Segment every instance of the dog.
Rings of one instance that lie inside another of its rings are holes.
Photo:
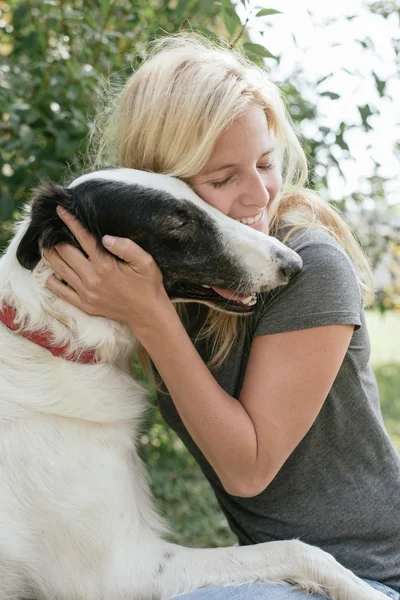
[[[331,555],[297,540],[270,542],[253,546],[206,549],[189,549],[164,540],[167,529],[153,507],[146,472],[136,450],[141,420],[146,409],[146,390],[129,376],[128,362],[137,343],[127,326],[83,312],[55,296],[45,285],[52,271],[40,252],[64,241],[80,246],[56,214],[57,204],[69,210],[100,242],[104,233],[130,238],[153,256],[161,270],[166,291],[173,302],[201,302],[217,310],[238,314],[252,314],[259,293],[283,285],[302,268],[300,257],[277,240],[232,219],[202,201],[186,183],[168,176],[128,169],[106,169],[80,176],[66,188],[47,181],[39,186],[0,263],[0,524],[0,600],[164,600],[204,586],[236,584],[255,581],[289,583],[335,600],[378,600],[386,598],[336,562]]]

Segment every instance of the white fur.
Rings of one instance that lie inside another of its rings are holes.
[[[146,408],[146,393],[127,373],[126,364],[136,342],[128,329],[106,319],[89,316],[55,297],[44,285],[51,271],[43,259],[32,273],[20,266],[14,254],[27,224],[29,215],[21,225],[5,256],[0,261],[0,299],[17,308],[21,326],[27,326],[34,330],[49,330],[58,344],[68,344],[72,352],[95,347],[100,364],[84,365],[60,358],[0,325],[0,600],[16,600],[23,597],[42,600],[166,600],[174,595],[209,585],[225,585],[251,581],[291,582],[307,590],[322,593],[335,600],[378,600],[386,598],[338,564],[330,555],[296,540],[268,543],[243,548],[189,549],[167,543],[162,537],[166,530],[152,506],[146,472],[135,449],[141,420]],[[253,231],[243,228],[251,239]]]

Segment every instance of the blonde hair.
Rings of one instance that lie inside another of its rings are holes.
[[[218,138],[234,120],[244,115],[250,104],[255,102],[264,109],[270,131],[277,141],[283,180],[281,191],[269,208],[270,235],[276,235],[282,225],[292,226],[285,240],[297,229],[310,226],[322,228],[331,234],[348,253],[354,264],[365,300],[369,301],[373,295],[372,279],[366,258],[348,226],[336,210],[305,186],[307,181],[307,161],[292,125],[279,89],[270,79],[266,71],[250,62],[240,51],[229,48],[222,42],[215,43],[195,33],[181,33],[161,38],[149,43],[142,63],[120,91],[113,94],[95,122],[91,139],[92,152],[87,166],[94,169],[114,165],[171,175],[185,180],[194,176],[204,167]],[[244,323],[244,318],[222,313],[210,309],[201,335],[212,344],[210,364],[220,365],[227,356],[239,329]],[[143,348],[138,354],[145,369],[151,364]],[[185,318],[184,305],[177,304],[177,310],[184,322]]]

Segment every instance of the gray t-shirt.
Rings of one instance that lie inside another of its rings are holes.
[[[361,577],[373,579],[400,589],[400,457],[390,440],[383,423],[375,377],[369,365],[370,346],[360,291],[352,265],[345,251],[324,231],[313,228],[298,231],[286,242],[303,258],[303,270],[286,286],[265,295],[246,325],[241,331],[227,360],[218,370],[210,370],[223,389],[235,398],[239,398],[252,340],[256,336],[335,324],[353,324],[355,328],[349,348],[333,385],[315,422],[267,488],[254,498],[231,497],[223,488],[216,474],[187,432],[169,395],[158,394],[159,409],[165,420],[178,435],[199,464],[212,487],[231,528],[242,545],[297,538],[328,551],[342,564]],[[197,304],[189,304],[190,326],[187,331],[193,340],[208,311],[207,307]],[[204,343],[195,342],[202,359],[207,361],[210,356]]]

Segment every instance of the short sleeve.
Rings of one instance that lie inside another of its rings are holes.
[[[300,255],[303,261],[303,269],[286,285],[262,296],[259,301],[260,305],[255,320],[254,336],[279,333],[334,324],[353,324],[357,330],[361,325],[362,295],[352,263],[343,248],[325,231],[312,228],[298,231],[288,240],[287,244]]]

